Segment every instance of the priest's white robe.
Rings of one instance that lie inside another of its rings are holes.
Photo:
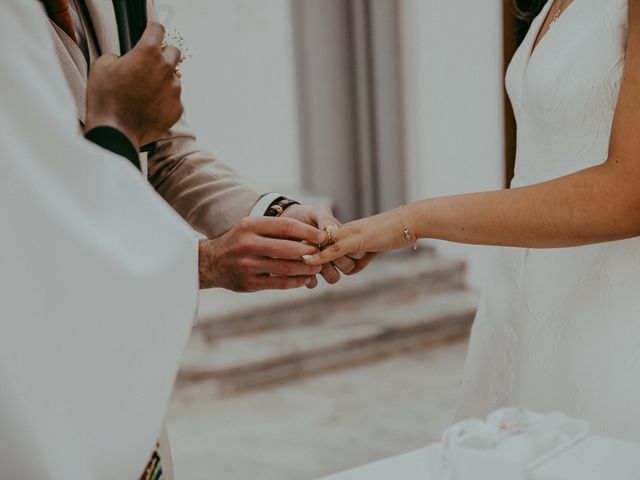
[[[195,316],[198,282],[196,233],[166,205],[131,164],[85,141],[79,132],[73,100],[60,70],[39,3],[34,0],[2,0],[0,19],[0,479],[5,480],[136,480],[143,470],[159,434],[180,359]]]

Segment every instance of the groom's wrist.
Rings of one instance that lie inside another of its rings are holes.
[[[300,203],[294,200],[292,200],[286,197],[282,196],[273,201],[270,205],[265,214],[265,216],[272,217],[278,217],[282,216],[287,209],[296,205],[300,206]]]
[[[262,196],[256,203],[249,214],[250,217],[260,217],[264,216],[277,217],[281,215],[287,209],[294,205],[300,205],[300,203],[285,196],[280,193],[273,192]]]

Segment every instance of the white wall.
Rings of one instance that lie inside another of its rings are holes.
[[[193,56],[184,66],[184,97],[188,119],[203,144],[236,169],[286,191],[299,189],[301,183],[300,152],[290,0],[156,0],[162,16],[167,17],[166,6],[172,8],[166,23],[182,32]],[[503,180],[502,39],[502,0],[401,0],[404,53],[404,70],[409,193],[411,199],[473,191],[501,188]],[[469,261],[471,285],[480,286],[487,267],[488,248],[462,246],[437,242],[442,253],[465,257]]]
[[[290,0],[156,0],[161,20],[165,21],[169,30],[176,28],[182,33],[193,57],[184,64],[183,97],[189,123],[198,135],[200,143],[238,170],[276,188],[295,189],[301,182],[299,162],[299,141]]]
[[[409,189],[411,199],[501,188],[504,176],[502,70],[502,0],[460,0],[452,1],[430,0],[402,0],[406,121]],[[469,262],[471,284],[476,287],[481,284],[488,266],[487,260],[491,253],[490,248],[436,242],[440,252],[465,257]]]

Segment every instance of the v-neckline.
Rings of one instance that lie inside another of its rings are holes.
[[[562,12],[558,18],[544,34],[541,33],[550,16],[552,8],[555,3],[555,0],[549,0],[547,4],[536,20],[535,30],[533,36],[532,34],[533,40],[529,49],[529,54],[527,60],[527,65],[529,64],[539,49],[544,44],[552,30],[558,28],[558,24],[567,16],[579,0],[572,0]]]

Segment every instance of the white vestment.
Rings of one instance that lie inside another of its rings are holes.
[[[39,4],[34,0],[2,0],[0,20],[0,265],[0,478],[10,480],[85,480],[102,479],[133,480],[139,478],[155,445],[165,414],[180,358],[194,319],[198,285],[196,234],[163,202],[137,170],[125,160],[93,145],[80,136],[73,100],[60,69]]]

